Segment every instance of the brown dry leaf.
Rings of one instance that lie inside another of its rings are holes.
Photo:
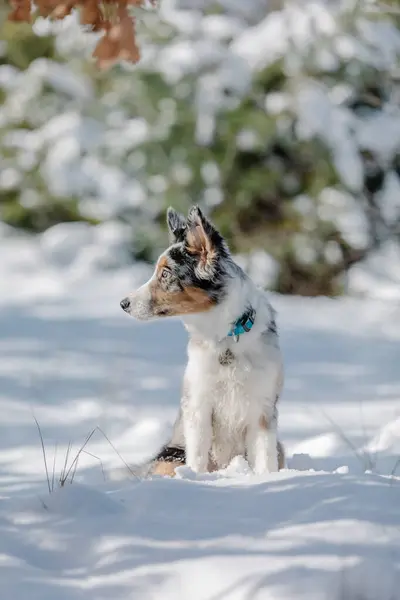
[[[22,7],[18,7],[9,13],[7,18],[9,21],[16,22],[25,22],[29,23],[31,22],[31,18],[30,11],[28,14]]]
[[[118,44],[119,45],[120,44],[121,36],[121,25],[118,21],[118,23],[112,25],[108,32],[109,39],[114,43]]]
[[[31,22],[31,0],[18,0],[20,1],[14,0],[16,1],[12,2],[13,9],[8,16],[8,20],[16,22]]]
[[[34,0],[41,16],[62,20],[76,7],[80,4],[80,23],[85,26],[90,26],[93,31],[105,30],[105,34],[99,41],[93,53],[96,63],[100,69],[107,69],[121,60],[125,60],[134,63],[138,62],[140,58],[140,52],[136,40],[135,19],[130,17],[127,9],[127,5],[145,6],[147,0]],[[8,16],[8,20],[23,22],[31,22],[31,0],[11,0],[12,10]],[[150,0],[152,4],[156,5],[156,0]]]
[[[40,16],[45,18],[49,16],[50,16],[53,11],[57,6],[59,4],[60,0],[36,0],[35,3],[39,11]]]
[[[118,62],[120,50],[120,30],[119,25],[114,25],[105,33],[98,43],[92,55],[96,60],[96,64],[100,69],[104,70],[109,68]]]
[[[91,26],[92,31],[99,31],[105,27],[105,20],[102,12],[99,6],[98,0],[83,0],[82,7],[80,11],[80,23],[83,25],[87,25]]]
[[[135,63],[139,61],[140,57],[139,49],[136,42],[135,29],[135,20],[131,18],[125,8],[124,12],[120,16],[121,21],[120,54],[120,59]]]
[[[7,17],[8,21],[13,21],[16,23],[30,23],[31,21],[31,10],[27,11],[23,6],[18,6],[15,8],[10,13],[9,12]]]
[[[61,20],[70,14],[72,10],[78,2],[78,0],[66,0],[62,1],[58,1],[56,6],[50,16],[57,20]]]

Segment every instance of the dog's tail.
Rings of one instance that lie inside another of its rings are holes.
[[[132,477],[141,479],[146,478],[152,475],[157,475],[174,476],[176,468],[185,464],[186,456],[184,448],[173,446],[165,445],[155,457],[144,463],[119,468],[108,471],[109,478],[114,481],[118,481]]]
[[[142,479],[154,475],[159,475],[173,477],[177,467],[185,465],[186,459],[185,449],[181,447],[165,445],[154,458],[144,463],[123,468],[114,469],[108,472],[110,479],[116,481],[125,479],[131,477]],[[286,463],[285,450],[283,444],[278,440],[277,444],[278,464],[278,470],[285,469]],[[210,472],[218,469],[210,464],[209,469]]]

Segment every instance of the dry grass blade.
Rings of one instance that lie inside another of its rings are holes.
[[[362,400],[361,399],[359,404],[360,412],[360,418],[362,425],[363,436],[364,448],[368,447],[367,446],[368,440],[368,436],[366,428],[365,423]],[[364,449],[363,454],[364,458],[368,461],[368,466],[371,471],[375,470],[376,466],[377,458],[377,450],[373,454],[367,453]]]
[[[87,436],[70,464],[69,460],[71,453],[72,445],[71,441],[69,441],[65,455],[61,472],[58,480],[60,487],[64,487],[67,481],[72,485],[77,471],[80,455],[84,453],[94,458],[100,462],[104,481],[106,481],[106,476],[103,462],[99,457],[90,452],[85,449],[87,445],[96,432],[100,432],[105,439],[134,478],[140,479],[123,458],[106,434],[100,427],[95,427]],[[39,434],[40,438],[47,483],[49,493],[54,492],[55,486],[57,462],[58,445],[56,442],[53,460],[51,478],[49,472],[45,445],[40,425],[35,416],[33,415]]]
[[[72,484],[75,477],[76,472],[77,470],[79,459],[79,454],[77,457],[77,460],[75,461],[75,465],[71,475],[70,484]]]
[[[56,465],[56,461],[58,445],[56,441],[54,454],[53,461],[52,479],[51,486],[51,490],[53,493],[54,489],[55,477]]]
[[[139,479],[139,478],[134,472],[131,468],[126,462],[118,451],[105,433],[100,427],[97,427],[97,429],[104,437],[109,444],[120,459],[132,475],[137,479]]]
[[[391,472],[391,477],[394,477],[398,468],[400,465],[400,456],[396,461]]]
[[[324,415],[334,428],[340,437],[350,448],[361,463],[364,469],[368,466],[372,467],[371,466],[371,461],[369,456],[368,465],[366,465],[366,458],[365,454],[361,454],[353,442],[348,438],[340,427],[323,411]]]
[[[41,428],[34,414],[33,416],[39,433],[41,444],[43,457],[46,475],[47,482],[49,493],[51,493],[51,487],[48,468],[47,464],[47,460],[45,447],[42,433]]]
[[[65,483],[66,479],[66,474],[68,462],[68,460],[71,448],[71,442],[69,441],[64,461],[63,469],[62,469],[59,481],[61,487],[63,487]]]
[[[100,462],[101,467],[104,481],[106,481],[106,477],[103,463],[101,459],[97,456],[91,453],[86,450],[83,450],[82,452],[94,458]],[[71,482],[72,484],[72,481]]]
[[[91,431],[91,432],[87,437],[81,447],[78,451],[75,457],[70,466],[66,472],[64,479],[64,483],[68,478],[71,472],[75,467],[75,471],[76,469],[76,464],[79,459],[79,457],[81,453],[84,449],[96,431],[98,429],[96,428]]]

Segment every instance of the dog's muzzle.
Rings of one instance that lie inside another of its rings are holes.
[[[130,315],[139,320],[148,320],[154,318],[155,316],[152,309],[153,302],[152,301],[149,285],[145,284],[137,290],[122,300],[120,303],[121,308]]]

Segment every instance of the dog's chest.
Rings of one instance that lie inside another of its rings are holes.
[[[213,416],[216,424],[227,426],[231,429],[242,429],[255,415],[255,419],[261,412],[264,399],[264,393],[261,381],[263,375],[259,368],[252,363],[251,356],[238,353],[228,348],[209,358],[207,367],[204,372],[206,395],[211,399]]]

